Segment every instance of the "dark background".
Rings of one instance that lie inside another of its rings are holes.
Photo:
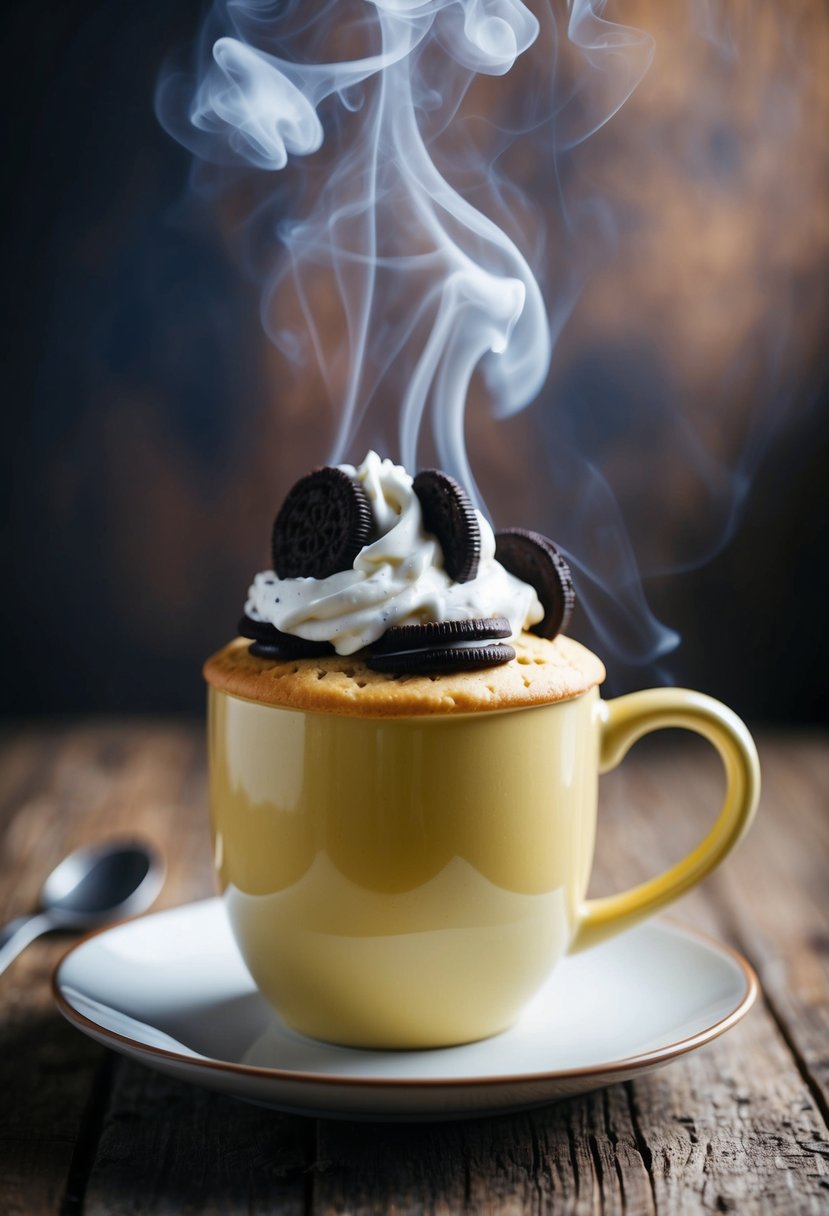
[[[153,113],[152,94],[160,66],[172,46],[192,42],[203,6],[194,2],[56,0],[38,5],[5,4],[7,116],[11,119],[4,160],[5,416],[2,622],[3,666],[1,712],[6,715],[199,710],[202,700],[200,661],[232,634],[251,575],[266,564],[270,520],[291,479],[324,457],[312,419],[297,411],[295,392],[284,391],[259,325],[257,289],[237,271],[211,209],[186,201],[189,156],[162,132]],[[825,315],[819,315],[820,340],[808,347],[791,388],[790,416],[763,453],[732,539],[707,565],[649,581],[647,595],[661,620],[684,635],[681,648],[654,667],[613,666],[612,692],[669,679],[717,694],[753,721],[826,722],[829,649],[826,639],[829,376],[826,362]],[[598,399],[626,392],[625,363],[618,351],[606,360],[561,357],[553,379],[570,380],[601,445],[609,423]],[[826,298],[820,292],[805,295],[812,328]],[[805,200],[805,208],[827,207],[828,193]],[[592,640],[587,622],[577,619],[574,633]],[[825,278],[825,250],[815,250],[815,265]]]

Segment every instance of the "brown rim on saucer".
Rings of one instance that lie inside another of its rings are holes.
[[[520,1085],[582,1077],[615,1075],[668,1062],[714,1040],[737,1024],[752,1008],[760,991],[760,984],[755,970],[738,950],[703,931],[680,924],[670,918],[659,918],[686,936],[703,943],[731,959],[743,974],[746,990],[740,1001],[729,1013],[701,1031],[662,1048],[596,1065],[542,1072],[488,1076],[427,1078],[347,1077],[331,1074],[270,1068],[218,1060],[198,1054],[187,1055],[142,1043],[101,1026],[76,1010],[63,996],[58,985],[58,972],[69,956],[96,937],[116,927],[112,925],[91,932],[65,951],[53,969],[51,980],[52,994],[59,1010],[69,1022],[98,1040],[128,1046],[134,1054],[158,1058],[187,1067],[206,1068],[211,1071],[303,1084],[340,1086],[361,1089],[448,1089],[487,1086]]]

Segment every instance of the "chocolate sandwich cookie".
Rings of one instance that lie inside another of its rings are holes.
[[[249,648],[249,652],[256,657],[273,661],[306,658],[317,658],[333,654],[333,647],[327,642],[318,642],[278,632],[278,640],[272,641],[254,641]]]
[[[426,529],[436,537],[442,549],[445,569],[450,578],[459,583],[470,581],[476,576],[480,554],[480,531],[474,507],[464,489],[450,476],[438,470],[424,470],[415,475],[413,488],[419,500]]]
[[[428,649],[436,647],[443,648],[453,644],[504,638],[511,636],[512,630],[507,618],[481,618],[465,620],[422,623],[391,627],[372,645],[372,654],[377,655]]]
[[[277,660],[311,657],[319,657],[333,653],[333,646],[327,641],[318,642],[283,632],[268,622],[257,621],[244,614],[239,622],[237,630],[240,636],[253,639],[253,643],[249,648],[250,653],[259,658]]]
[[[367,665],[375,671],[405,673],[469,670],[501,664],[515,658],[515,651],[511,646],[491,641],[511,636],[511,627],[507,618],[480,618],[458,621],[432,622],[392,627],[374,644],[367,659]]]
[[[445,646],[383,654],[372,653],[368,656],[367,665],[375,671],[404,674],[414,674],[436,672],[450,672],[478,669],[507,663],[517,656],[512,646],[499,643],[478,646]]]
[[[553,541],[539,533],[515,528],[496,532],[496,560],[511,574],[534,588],[544,610],[544,619],[531,627],[531,632],[552,640],[567,627],[575,602],[575,597],[570,568]]]
[[[240,619],[237,626],[237,632],[239,636],[262,642],[276,642],[280,634],[279,630],[269,622],[256,620],[244,614]]]
[[[322,579],[351,567],[356,556],[369,539],[373,522],[370,503],[362,487],[339,468],[326,466],[309,474],[296,483],[287,496],[275,520],[272,536],[273,567],[279,578],[308,577]]]

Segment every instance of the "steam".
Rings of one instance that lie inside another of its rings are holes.
[[[262,322],[277,347],[300,368],[310,346],[339,415],[330,460],[358,459],[368,439],[385,450],[394,445],[407,468],[418,468],[421,437],[429,429],[438,461],[480,498],[466,448],[465,413],[472,377],[480,373],[493,414],[506,418],[533,402],[547,379],[555,338],[578,291],[571,288],[549,308],[527,259],[508,232],[450,182],[429,149],[459,110],[476,75],[504,76],[539,37],[540,21],[521,0],[372,0],[352,8],[347,40],[360,46],[363,53],[331,58],[326,40],[343,25],[343,0],[332,0],[314,14],[313,28],[301,19],[301,0],[287,5],[259,0],[217,3],[205,29],[196,81],[169,74],[158,89],[157,109],[163,125],[198,157],[217,165],[280,171],[294,158],[312,157],[331,139],[323,180],[303,218],[281,219],[276,234],[285,251],[265,283]],[[560,130],[561,146],[573,146],[599,128],[622,105],[647,66],[651,50],[648,37],[602,20],[591,0],[575,0],[569,18],[569,38],[584,56],[580,99],[570,98]],[[337,298],[346,341],[332,342],[317,304],[320,275]],[[537,97],[532,123],[550,123],[559,104],[555,73],[531,86]],[[278,305],[287,284],[304,322],[304,333],[281,324]],[[388,443],[388,404],[378,425],[376,402],[391,390],[398,399],[396,444]],[[478,163],[481,184],[498,184],[494,166]],[[634,611],[649,614],[638,594]],[[600,80],[601,89],[590,91],[590,77]]]
[[[669,565],[652,541],[654,515],[663,508],[659,480],[681,466],[708,495],[698,514],[714,524],[709,537],[691,538],[689,564],[703,560],[732,534],[750,473],[775,431],[775,387],[785,374],[785,359],[756,373],[771,385],[756,426],[730,464],[702,442],[685,409],[702,377],[676,356],[676,380],[651,378],[654,411],[645,417],[640,401],[614,403],[616,429],[630,430],[623,477],[614,479],[584,436],[593,357],[610,366],[631,337],[628,318],[648,292],[615,300],[597,331],[618,336],[618,347],[597,352],[574,318],[576,303],[618,252],[621,227],[618,200],[634,193],[636,169],[625,166],[603,190],[604,158],[587,188],[578,179],[584,149],[633,95],[651,63],[655,44],[649,34],[605,20],[603,0],[525,5],[519,0],[329,0],[310,6],[299,0],[216,0],[201,33],[195,73],[166,72],[158,88],[156,109],[165,128],[193,153],[196,188],[242,181],[247,199],[250,268],[262,284],[262,323],[296,381],[324,384],[332,413],[330,462],[359,461],[370,445],[414,468],[435,459],[481,499],[466,444],[493,416],[506,425],[532,404],[533,438],[509,464],[514,484],[528,483],[528,513],[539,501],[547,518],[512,516],[497,522],[541,527],[561,541],[575,567],[578,596],[603,647],[629,662],[651,662],[677,645],[678,636],[655,620],[644,595],[641,567],[655,573]],[[734,43],[718,26],[716,5],[700,0],[693,7],[699,39],[733,62]],[[691,332],[664,336],[658,311],[649,336],[663,352],[686,348],[705,359],[715,344]],[[554,354],[563,332],[586,352],[583,367],[569,384],[556,381]],[[751,363],[758,343],[770,361],[777,346],[746,321],[742,360]],[[630,481],[646,506],[640,533],[620,482]],[[659,248],[630,277],[650,274],[668,262]],[[784,142],[784,106],[769,127]],[[612,398],[616,387],[610,374],[595,392]],[[691,301],[681,320],[698,324],[699,308]],[[723,386],[739,372],[739,358],[721,376]],[[646,445],[651,434],[664,439],[664,449]]]
[[[394,363],[397,386],[404,385],[399,407],[399,453],[406,467],[418,466],[418,438],[429,409],[440,462],[474,488],[464,440],[463,413],[471,377],[480,363],[497,411],[508,415],[530,402],[543,384],[550,361],[551,339],[540,288],[525,258],[505,232],[461,196],[438,171],[424,140],[418,111],[441,104],[422,67],[429,44],[438,45],[454,73],[504,75],[538,35],[538,21],[519,0],[416,3],[411,0],[377,0],[364,6],[376,52],[334,62],[295,62],[252,45],[247,39],[259,32],[270,7],[253,4],[227,6],[236,34],[217,39],[188,111],[192,131],[175,124],[173,132],[199,154],[222,162],[243,162],[260,169],[281,170],[290,158],[317,153],[325,138],[318,111],[330,99],[360,112],[357,134],[339,140],[325,183],[306,218],[283,224],[279,233],[288,255],[266,289],[265,325],[284,353],[296,355],[296,337],[273,328],[269,309],[287,275],[292,279],[312,344],[332,397],[341,410],[331,458],[334,462],[354,453],[355,432]],[[339,297],[347,328],[347,359],[343,384],[340,374],[343,352],[327,342],[307,286],[323,270]],[[315,19],[321,27],[341,19],[343,5],[334,3]],[[274,30],[290,25],[290,16],[274,11]],[[390,302],[398,303],[400,316],[392,328],[387,320]],[[355,96],[355,89],[370,82],[373,90]],[[171,113],[162,94],[159,112]]]
[[[504,76],[539,36],[539,19],[519,0],[366,0],[352,28],[356,39],[377,44],[373,53],[329,62],[289,59],[262,46],[290,36],[301,5],[238,0],[216,6],[214,17],[234,31],[214,40],[187,109],[181,106],[180,81],[169,76],[158,94],[158,112],[170,132],[199,156],[215,163],[281,171],[291,158],[318,153],[326,137],[319,113],[329,100],[360,114],[356,133],[332,120],[334,149],[323,185],[305,218],[281,223],[278,234],[287,255],[267,284],[263,312],[266,329],[283,353],[296,358],[303,339],[274,325],[272,305],[290,277],[316,359],[340,413],[331,459],[357,458],[355,435],[392,371],[399,402],[398,454],[407,467],[417,467],[419,441],[428,412],[439,462],[477,493],[465,446],[464,414],[471,378],[480,368],[494,412],[505,418],[534,400],[546,380],[553,346],[550,323],[537,279],[514,240],[446,179],[430,154],[423,115],[442,109],[441,125],[453,116],[476,74]],[[568,144],[586,137],[619,108],[647,66],[620,52],[650,41],[600,19],[589,0],[576,0],[570,16],[570,38],[584,53],[586,74],[600,73],[603,83],[602,111],[579,111],[587,129],[569,134]],[[345,375],[342,371],[343,351],[332,345],[310,301],[321,270],[339,298],[348,333]],[[323,36],[343,23],[344,4],[332,0],[313,19]],[[606,70],[609,56],[623,64],[623,72]],[[301,27],[303,43],[320,41]],[[389,323],[390,303],[397,316]]]

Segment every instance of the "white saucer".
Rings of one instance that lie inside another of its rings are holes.
[[[284,1027],[257,992],[233,942],[220,900],[214,899],[150,915],[92,935],[73,948],[58,965],[53,982],[58,1007],[71,1023],[101,1043],[165,1072],[240,1098],[294,1113],[368,1119],[445,1119],[487,1114],[540,1104],[630,1077],[656,1067],[711,1040],[741,1019],[755,1001],[758,981],[748,963],[731,949],[668,923],[651,922],[586,953],[565,959],[515,1027],[492,1039],[455,1048],[408,1052],[368,1051],[342,1048],[310,1040]]]

